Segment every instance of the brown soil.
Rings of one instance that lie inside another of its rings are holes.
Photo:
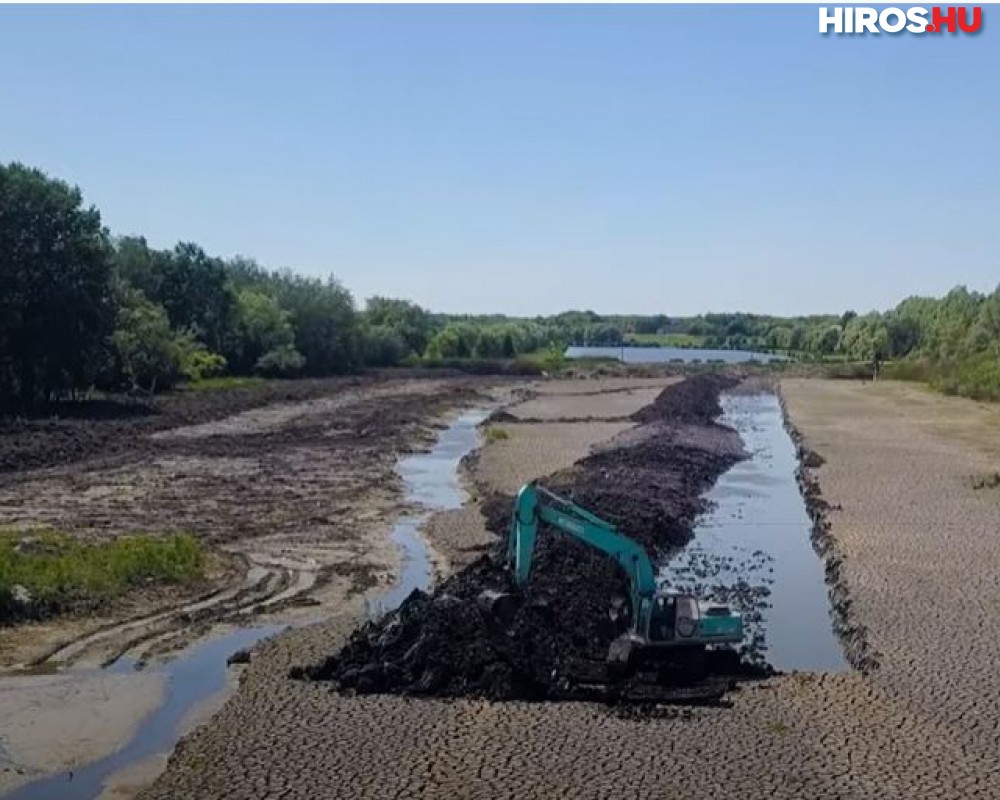
[[[188,592],[144,592],[126,597],[105,619],[84,618],[73,635],[39,627],[34,640],[21,629],[0,631],[4,662],[102,663],[140,645],[149,655],[165,651],[218,621],[277,611],[290,605],[321,602],[344,591],[359,591],[384,581],[396,558],[381,529],[400,507],[400,486],[393,467],[398,456],[430,441],[443,412],[483,401],[487,380],[471,378],[400,380],[383,377],[269,384],[238,391],[179,396],[156,400],[160,412],[154,416],[22,423],[34,432],[12,434],[18,446],[4,449],[9,465],[17,452],[21,469],[7,472],[0,481],[0,526],[27,528],[44,525],[90,538],[138,532],[151,535],[190,531],[220,551],[223,566],[210,587],[194,587]],[[38,469],[23,466],[46,459],[54,465]],[[78,456],[100,446],[99,455],[79,461]],[[56,443],[65,439],[75,446],[60,450]]]
[[[610,797],[710,797],[725,800],[884,800],[1000,798],[996,703],[997,537],[1000,491],[974,488],[975,480],[996,474],[1000,457],[1000,408],[928,395],[906,387],[791,380],[783,389],[792,421],[825,463],[811,467],[829,506],[830,535],[839,546],[856,619],[868,626],[871,645],[883,656],[877,671],[793,675],[741,687],[727,708],[669,709],[655,718],[617,716],[588,703],[532,703],[371,695],[349,696],[320,683],[287,679],[294,664],[317,663],[344,644],[359,619],[351,608],[314,626],[290,632],[264,645],[246,669],[240,691],[210,723],[182,743],[162,778],[142,796],[147,800],[194,797],[221,798],[470,798],[601,800]],[[534,477],[530,464],[554,462],[553,448],[567,453],[566,464],[581,456],[564,429],[576,427],[578,440],[598,441],[593,422],[562,426],[553,439],[546,425],[504,425],[505,430],[531,428],[534,440],[489,442],[471,474],[479,488]],[[494,539],[483,527],[476,505],[432,519],[426,535],[457,564],[467,557],[462,548],[486,546]]]
[[[131,458],[146,435],[156,431],[223,418],[251,409],[278,403],[299,402],[336,393],[377,379],[346,377],[304,381],[275,381],[242,388],[202,392],[182,391],[143,399],[119,397],[110,399],[57,404],[49,407],[45,416],[18,419],[0,418],[0,474],[68,463],[94,457],[109,459],[122,453]]]
[[[621,632],[608,618],[614,597],[627,598],[627,577],[608,559],[554,529],[543,528],[536,550],[531,581],[523,594],[511,582],[503,563],[502,540],[486,555],[445,582],[431,597],[416,591],[397,612],[358,631],[340,653],[315,667],[296,671],[296,675],[333,682],[341,690],[446,696],[480,696],[495,699],[570,699],[595,696],[594,681],[603,684],[599,695],[616,700],[635,696],[638,688],[630,683],[607,687],[603,661],[612,639]],[[742,454],[738,436],[726,429],[719,430],[730,447],[708,448],[678,444],[675,434],[681,424],[715,429],[719,391],[735,382],[719,375],[694,377],[663,391],[654,403],[633,415],[642,422],[628,442],[585,457],[571,469],[548,477],[541,483],[611,521],[653,553],[681,545],[690,538],[694,517],[705,507],[700,495]],[[487,527],[501,538],[509,521],[512,496],[492,495],[485,506]],[[716,690],[698,696],[682,664],[657,676],[656,687],[686,685],[691,690],[658,697],[717,697]],[[485,591],[509,594],[519,603],[509,616],[492,614],[477,601]],[[734,676],[735,660],[721,656],[711,659],[716,672]],[[643,687],[642,700],[651,695],[653,687]]]

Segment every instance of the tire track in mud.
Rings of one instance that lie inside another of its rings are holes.
[[[277,609],[295,602],[315,587],[319,580],[320,566],[313,558],[301,560],[287,556],[277,557],[259,553],[229,552],[230,556],[244,564],[242,583],[237,586],[215,591],[189,602],[111,624],[65,642],[21,667],[31,669],[51,667],[63,668],[82,663],[96,663],[103,668],[125,656],[133,653],[140,664],[153,655],[185,646],[202,631],[214,625]]]

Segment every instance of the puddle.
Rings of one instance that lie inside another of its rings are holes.
[[[172,751],[181,733],[181,725],[186,714],[225,688],[227,675],[226,660],[231,654],[283,629],[279,626],[240,629],[192,648],[176,660],[147,668],[166,674],[168,682],[165,703],[145,719],[133,739],[117,752],[97,762],[27,784],[4,798],[10,800],[92,800],[100,795],[108,779],[125,768],[156,755]],[[478,409],[464,413],[443,431],[430,451],[401,459],[396,468],[405,482],[408,501],[423,506],[427,512],[402,518],[390,535],[402,552],[402,562],[397,580],[369,609],[369,615],[381,615],[395,608],[415,589],[428,590],[433,579],[433,567],[428,548],[417,531],[432,512],[461,507],[464,496],[456,474],[460,459],[479,445],[478,426],[492,409]],[[123,657],[107,668],[114,673],[127,674],[135,669],[135,663]]]
[[[722,395],[723,414],[719,421],[738,431],[751,458],[737,464],[721,476],[707,497],[715,506],[697,525],[693,541],[659,571],[661,579],[671,587],[726,601],[744,614],[751,654],[781,671],[833,671],[849,669],[833,630],[823,567],[810,542],[811,522],[794,476],[798,464],[794,445],[784,428],[779,402],[773,394]]]
[[[279,625],[237,630],[199,645],[186,652],[184,656],[149,669],[167,675],[166,697],[163,704],[143,721],[135,736],[123,748],[101,760],[27,784],[5,796],[5,800],[89,800],[99,796],[106,781],[114,774],[149,757],[170,752],[181,734],[181,724],[186,714],[225,688],[227,675],[226,660],[231,654],[281,630]],[[108,668],[111,672],[124,674],[135,670],[135,663],[123,657]]]
[[[489,415],[491,409],[476,409],[462,414],[445,429],[429,452],[417,454],[401,459],[397,465],[397,471],[404,481],[407,502],[418,504],[427,509],[426,513],[405,517],[396,523],[390,535],[391,540],[400,548],[402,561],[396,581],[380,598],[368,604],[369,617],[377,618],[397,608],[414,589],[429,590],[433,579],[433,567],[428,549],[418,530],[431,513],[461,507],[465,498],[456,473],[461,459],[479,445],[478,425]]]

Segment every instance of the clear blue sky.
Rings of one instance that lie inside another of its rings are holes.
[[[374,293],[403,296],[440,311],[547,313],[574,307],[601,311],[687,314],[711,310],[793,313],[886,307],[912,293],[942,293],[957,283],[990,290],[1000,278],[1000,22],[989,5],[980,36],[822,37],[815,6],[701,7],[311,7],[0,7],[0,161],[21,160],[79,185],[115,234],[142,233],[157,247],[194,240],[216,255],[249,255],[270,266],[338,276],[360,300]]]

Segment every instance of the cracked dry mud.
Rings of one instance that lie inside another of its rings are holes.
[[[322,658],[356,626],[358,617],[349,612],[267,642],[243,676],[241,689],[212,722],[182,743],[165,773],[142,798],[521,798],[702,797],[725,798],[992,798],[999,797],[996,639],[1000,589],[995,579],[1000,493],[972,489],[975,476],[995,473],[1000,453],[997,409],[927,395],[908,388],[787,380],[782,390],[795,426],[826,462],[813,469],[830,510],[831,535],[837,538],[854,607],[882,657],[881,668],[868,674],[789,675],[739,691],[728,708],[667,709],[657,718],[625,719],[589,703],[534,704],[371,696],[345,698],[323,686],[285,678],[291,665]],[[579,423],[576,440],[535,424],[530,440],[492,442],[469,467],[472,490],[510,486],[535,476],[533,463],[553,464],[555,450],[574,461],[582,441],[595,445],[608,435],[593,422]],[[433,518],[425,533],[455,567],[491,541],[474,505]],[[538,451],[537,462],[522,457],[532,446]]]

